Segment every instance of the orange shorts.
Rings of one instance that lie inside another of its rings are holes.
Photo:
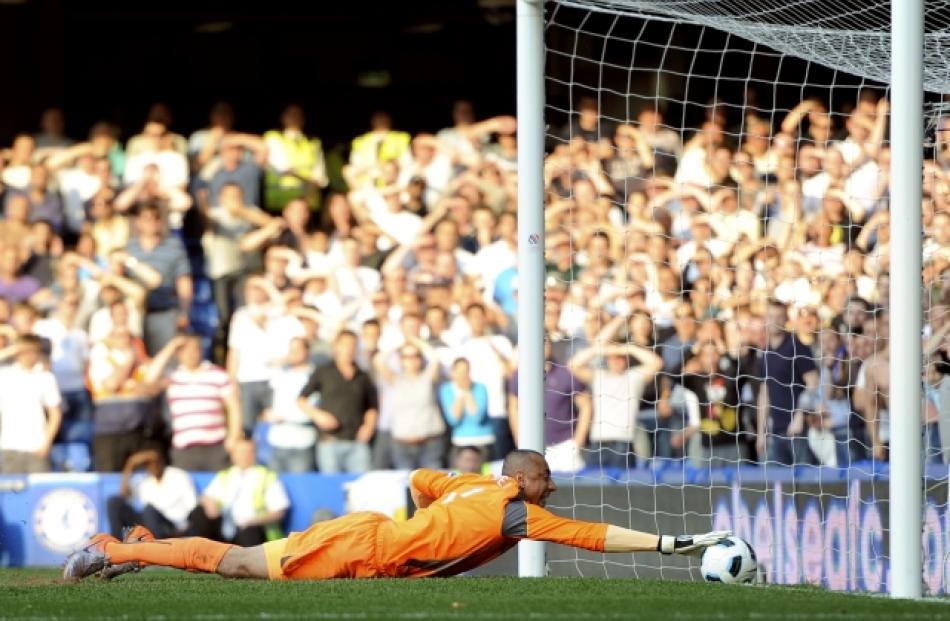
[[[287,538],[271,541],[262,544],[265,555],[268,577],[269,580],[280,580],[285,579],[280,563],[281,558],[284,556],[284,551],[286,547]]]
[[[288,579],[366,578],[383,576],[376,563],[377,543],[377,528],[382,523],[390,521],[388,517],[378,513],[362,512],[346,515],[332,520],[315,524],[305,531],[293,533],[287,538],[281,550],[275,545],[271,554],[279,552],[281,556],[274,567],[279,567],[281,576]],[[271,558],[268,554],[268,572],[272,571]],[[265,554],[269,551],[265,543]]]

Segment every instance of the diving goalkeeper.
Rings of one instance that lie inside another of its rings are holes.
[[[731,533],[720,531],[699,535],[659,536],[607,524],[576,521],[556,516],[543,508],[547,497],[557,489],[543,455],[534,451],[515,450],[505,458],[501,477],[470,475],[455,476],[427,469],[414,470],[410,478],[411,496],[419,509],[410,520],[398,523],[379,513],[362,512],[319,523],[302,532],[292,533],[288,538],[246,548],[200,538],[154,539],[146,529],[136,526],[123,543],[107,534],[95,535],[83,549],[69,556],[63,572],[66,581],[77,581],[94,574],[107,579],[151,565],[218,574],[226,577],[280,580],[303,579],[452,576],[489,562],[524,539],[546,541],[602,552],[633,552],[690,553],[720,541]]]

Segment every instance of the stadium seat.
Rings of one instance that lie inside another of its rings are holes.
[[[91,453],[88,444],[83,442],[67,442],[53,445],[50,452],[50,458],[53,470],[59,472],[85,472],[90,470],[92,463]]]

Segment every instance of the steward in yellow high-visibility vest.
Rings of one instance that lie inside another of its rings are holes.
[[[249,482],[253,487],[251,494],[252,496],[254,509],[259,516],[268,513],[267,500],[268,489],[278,481],[277,473],[261,465],[256,465],[243,471],[243,480]],[[268,542],[282,538],[284,535],[280,523],[261,524]],[[231,477],[237,474],[238,469],[233,467],[228,469],[220,471],[217,476],[221,478],[220,486],[224,489],[228,489],[231,482]],[[221,510],[225,508],[219,503]]]
[[[265,205],[268,211],[279,213],[289,201],[298,198],[304,198],[312,209],[319,209],[321,202],[321,189],[327,186],[328,182],[322,142],[317,137],[308,137],[303,133],[304,121],[303,111],[299,106],[291,105],[285,111],[281,118],[284,129],[267,131],[263,137],[268,150],[268,164],[265,179]]]
[[[350,158],[350,168],[355,179],[365,180],[372,178],[372,174],[378,166],[386,162],[393,161],[400,162],[408,157],[411,139],[408,133],[391,129],[391,119],[386,112],[376,112],[371,119],[372,130],[352,140]]]

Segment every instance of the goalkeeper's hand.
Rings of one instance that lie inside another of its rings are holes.
[[[698,554],[705,548],[721,541],[732,535],[731,531],[726,530],[724,531],[714,531],[707,533],[695,535],[684,535],[676,536],[664,535],[660,536],[659,547],[658,551],[664,554]]]

